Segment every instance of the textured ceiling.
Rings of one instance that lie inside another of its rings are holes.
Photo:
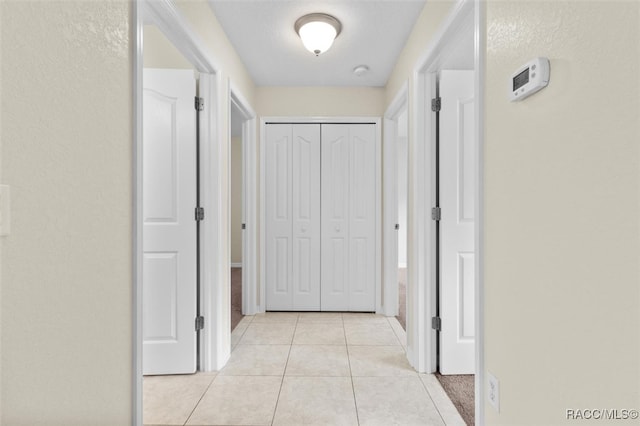
[[[231,42],[257,85],[262,86],[384,86],[426,0],[330,0],[326,1],[304,0],[210,0],[209,3]],[[318,57],[307,51],[293,28],[295,22],[300,16],[315,12],[329,13],[339,19],[343,25],[342,32],[335,41],[331,49]],[[363,64],[370,68],[369,72],[359,77],[352,72],[353,68]]]

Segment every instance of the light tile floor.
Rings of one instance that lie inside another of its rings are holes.
[[[325,425],[329,426],[350,425],[465,425],[462,419],[434,376],[416,373],[406,361],[406,335],[396,319],[371,314],[311,313],[267,313],[244,317],[232,334],[232,351],[230,360],[219,373],[202,373],[184,376],[149,376],[144,378],[143,416],[145,425]]]

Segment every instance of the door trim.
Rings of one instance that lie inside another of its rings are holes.
[[[397,130],[397,118],[408,106],[408,82],[405,82],[392,101],[384,115],[383,164],[383,232],[383,270],[384,311],[386,316],[398,316],[398,305],[397,301],[399,296],[398,271],[398,237],[395,225],[399,223],[398,210]],[[407,258],[407,263],[411,262]]]
[[[436,367],[436,333],[431,328],[430,319],[435,313],[435,238],[435,223],[427,219],[435,198],[435,152],[433,144],[435,132],[434,118],[430,110],[430,99],[435,96],[436,73],[451,47],[458,41],[459,33],[471,25],[474,39],[474,93],[476,101],[475,130],[477,144],[476,175],[475,279],[475,423],[480,426],[484,425],[484,275],[484,192],[483,176],[484,116],[483,112],[484,98],[484,51],[486,30],[484,3],[480,0],[461,0],[453,9],[422,55],[413,73],[414,86],[412,91],[411,138],[410,144],[413,152],[413,204],[412,211],[414,230],[414,241],[411,257],[419,262],[408,274],[413,274],[415,293],[410,296],[415,302],[413,311],[417,316],[410,314],[407,323],[411,322],[411,331],[408,335],[407,354],[412,365],[420,372],[434,372]],[[424,183],[424,188],[420,188],[419,182]]]
[[[376,130],[376,220],[376,269],[375,273],[376,313],[382,314],[384,310],[382,304],[383,300],[381,272],[382,262],[381,238],[382,230],[382,195],[381,186],[382,182],[381,145],[381,117],[354,116],[346,117],[333,117],[317,116],[311,117],[289,116],[281,117],[261,117],[260,122],[260,207],[259,211],[260,217],[260,278],[259,285],[256,281],[255,294],[260,295],[256,313],[263,313],[266,309],[266,256],[266,213],[265,209],[266,155],[262,147],[266,146],[266,125],[272,123],[301,124],[376,124]]]
[[[207,212],[207,217],[201,224],[201,256],[209,261],[200,264],[202,300],[201,312],[205,314],[205,328],[201,336],[200,355],[202,369],[209,371],[224,365],[230,354],[230,330],[218,327],[225,313],[229,315],[229,305],[225,310],[223,299],[213,295],[221,292],[221,285],[216,286],[223,271],[222,256],[226,249],[220,237],[225,229],[221,221],[220,208],[225,205],[219,186],[226,159],[219,154],[220,141],[224,136],[221,130],[222,116],[220,89],[222,81],[216,61],[171,0],[141,0],[134,2],[132,13],[135,24],[135,48],[133,72],[133,129],[134,135],[132,184],[133,188],[132,259],[132,276],[134,285],[132,291],[132,372],[132,425],[142,425],[142,262],[143,223],[142,210],[142,178],[143,174],[142,155],[142,110],[143,30],[145,24],[155,25],[184,56],[199,73],[200,85],[200,97],[204,98],[205,110],[200,119],[200,132],[201,204]]]
[[[242,161],[243,169],[242,206],[242,223],[246,224],[246,228],[242,233],[242,261],[240,265],[242,269],[242,315],[254,315],[257,311],[257,301],[256,292],[251,290],[256,288],[257,273],[257,238],[258,234],[257,211],[257,158],[256,131],[256,113],[236,85],[229,78],[229,109],[232,103],[236,106],[242,116]],[[229,164],[231,164],[231,150],[229,146]],[[231,193],[231,179],[229,179],[229,193]],[[229,202],[229,230],[231,218]],[[229,129],[229,134],[227,139],[230,143],[231,138]]]

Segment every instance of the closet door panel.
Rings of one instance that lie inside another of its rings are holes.
[[[376,151],[375,126],[370,124],[355,124],[349,126],[349,200],[350,212],[348,225],[349,229],[349,273],[348,277],[349,287],[349,311],[375,311],[375,278],[376,264],[375,260],[376,240]]]
[[[291,177],[292,155],[292,124],[271,124],[266,126],[266,180],[265,184],[266,234],[266,251],[265,256],[266,266],[266,310],[293,310],[292,267],[292,181]]]
[[[321,251],[321,310],[326,311],[346,311],[349,307],[349,181],[349,126],[341,125],[327,125],[323,124],[321,128],[322,140],[321,157],[322,161],[321,180],[322,184],[321,193],[321,232],[322,236]]]
[[[292,218],[293,222],[292,236],[293,240],[292,265],[293,306],[295,310],[307,310],[316,311],[320,310],[320,124],[299,124],[293,126],[292,148],[293,158],[292,170],[293,206]]]

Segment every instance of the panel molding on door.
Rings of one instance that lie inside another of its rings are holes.
[[[317,124],[298,124],[293,126],[292,149],[293,154],[292,175],[293,196],[292,200],[293,240],[292,269],[293,309],[303,311],[320,311],[320,230],[321,226],[320,217],[320,132]]]
[[[275,124],[267,126],[266,132],[266,144],[265,148],[266,156],[266,239],[266,310],[286,310],[291,309],[292,300],[291,295],[291,242],[292,236],[291,215],[292,204],[291,200],[292,190],[290,174],[291,165],[292,127],[288,124]]]
[[[348,126],[322,125],[321,170],[321,215],[322,219],[321,232],[322,237],[321,248],[321,307],[323,311],[349,311],[349,233],[350,197],[349,176],[349,137]]]
[[[193,215],[193,210],[196,204],[196,123],[193,102],[195,94],[195,81],[191,70],[144,69],[143,108],[143,286],[143,374],[175,374],[194,373],[196,369],[196,332],[194,326],[196,311],[196,226]]]

